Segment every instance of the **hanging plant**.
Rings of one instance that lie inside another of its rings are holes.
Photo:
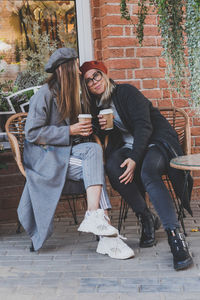
[[[187,14],[185,27],[186,26],[187,39],[188,51],[188,63],[190,71],[190,87],[192,99],[191,103],[195,110],[197,110],[200,115],[200,1],[198,0],[189,0],[187,1],[186,10]]]
[[[120,5],[120,7],[121,17],[127,20],[130,20],[131,19],[129,11],[127,7],[127,5],[126,0],[121,0]]]
[[[166,62],[166,78],[171,87],[176,88],[177,92],[182,93],[187,85],[187,79],[190,79],[190,87],[193,106],[199,108],[200,104],[200,58],[200,0],[149,0],[148,3],[156,8],[159,18],[159,24],[158,26],[160,30],[162,39],[162,45],[164,50],[162,54]],[[146,16],[148,12],[147,0],[138,0],[138,22],[136,30],[137,37],[141,45],[143,40],[143,32]],[[189,61],[187,69],[186,64],[184,49],[185,51],[184,32],[187,32],[187,43],[189,54],[188,59]],[[121,1],[121,13],[122,17],[128,15],[128,12],[126,0]],[[183,8],[186,4],[186,22],[184,25],[184,12]],[[124,10],[127,12],[123,15]],[[188,73],[189,68],[190,78]]]
[[[150,0],[148,4],[154,5],[157,10],[159,18],[159,28],[161,33],[162,41],[162,45],[164,50],[162,54],[166,62],[167,67],[166,70],[166,78],[168,82],[171,86],[175,87],[179,93],[183,91],[182,87],[183,79],[187,77],[184,73],[186,69],[184,52],[183,19],[183,0]],[[138,22],[136,30],[137,35],[140,45],[142,45],[144,35],[143,31],[144,29],[145,19],[148,12],[147,0],[139,0],[138,3]],[[126,2],[127,1],[123,0],[123,6],[120,8],[127,10]],[[129,14],[126,11],[125,15]]]
[[[139,40],[140,45],[142,45],[142,43],[144,36],[144,25],[146,16],[148,12],[148,7],[146,5],[146,1],[148,0],[143,0],[138,2],[138,22],[136,30],[138,40]]]
[[[183,0],[169,0],[163,1],[157,0],[153,0],[150,2],[154,3],[158,10],[159,20],[159,27],[161,32],[162,42],[161,42],[164,50],[162,54],[166,62],[166,78],[168,82],[171,86],[176,87],[177,93],[183,92],[183,79],[187,78],[186,69],[184,49],[184,39],[183,16]]]

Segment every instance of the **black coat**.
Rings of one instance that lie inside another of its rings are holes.
[[[129,157],[135,161],[137,165],[141,165],[149,144],[156,144],[162,152],[168,164],[168,175],[171,181],[176,194],[181,200],[184,206],[191,215],[192,213],[190,206],[190,200],[193,183],[191,176],[188,177],[187,188],[187,192],[183,197],[182,192],[185,176],[185,172],[170,167],[169,163],[171,159],[176,156],[183,155],[183,152],[179,143],[177,133],[157,108],[153,107],[152,103],[136,88],[134,86],[127,84],[118,84],[115,88],[111,98],[123,123],[129,132],[134,138],[134,142],[132,150],[128,157]],[[114,150],[122,146],[123,144],[120,131],[116,126],[115,128],[109,132],[109,141],[106,150],[106,157],[110,156]],[[102,132],[98,127],[97,122],[94,122],[97,133],[101,138],[109,131]],[[99,109],[94,105],[95,101],[92,98],[92,113],[94,116],[98,114]]]

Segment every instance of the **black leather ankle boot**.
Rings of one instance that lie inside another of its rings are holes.
[[[180,232],[178,228],[176,228],[172,230],[170,229],[166,229],[166,230],[168,237],[168,242],[170,246],[172,254],[173,254],[174,269],[177,270],[179,270],[187,268],[193,264],[193,261],[191,256],[189,253],[187,243],[186,243],[184,234]]]
[[[136,215],[141,224],[142,228],[142,230],[139,244],[141,248],[144,248],[151,247],[156,244],[155,235],[155,230],[159,229],[159,228],[161,224],[160,219],[155,215],[148,209],[147,209],[142,213],[137,213]]]

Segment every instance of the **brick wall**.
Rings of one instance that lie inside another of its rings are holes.
[[[9,221],[17,220],[17,209],[18,205],[23,189],[25,181],[24,177],[22,176],[12,155],[11,151],[7,151],[0,154],[0,163],[6,163],[7,167],[6,169],[0,169],[0,221]],[[62,196],[57,207],[56,214],[55,214],[57,218],[68,216],[72,216],[66,196]],[[107,179],[108,192],[114,209],[119,207],[119,197],[117,193],[112,189]],[[76,201],[76,207],[77,215],[84,214],[82,213],[86,210],[85,199],[81,198]]]
[[[178,107],[185,109],[190,116],[191,122],[191,135],[192,153],[200,153],[200,119],[194,116],[194,112],[191,111],[188,105],[187,99],[182,99],[174,92],[170,91],[165,80],[165,62],[161,55],[162,51],[161,42],[161,38],[157,27],[158,21],[158,16],[151,6],[144,27],[144,36],[143,47],[140,47],[135,34],[135,25],[137,22],[138,0],[133,0],[127,1],[132,21],[128,21],[121,19],[120,8],[120,0],[91,0],[91,5],[94,47],[94,53],[95,59],[104,61],[109,70],[109,76],[119,83],[126,82],[134,85],[156,106],[171,106],[173,104]],[[200,171],[193,172],[194,182],[193,198],[199,197],[200,193]]]
[[[135,85],[138,88],[157,106],[167,106],[171,105],[173,99],[175,105],[183,108],[191,115],[192,147],[192,152],[200,152],[200,120],[194,117],[190,111],[186,99],[178,99],[177,95],[173,95],[168,89],[167,84],[164,79],[165,67],[165,62],[160,56],[162,49],[160,46],[161,39],[157,29],[157,16],[152,10],[146,21],[145,30],[144,47],[140,48],[134,32],[134,25],[137,21],[137,1],[129,0],[129,7],[131,11],[133,24],[121,19],[120,15],[119,0],[91,0],[91,7],[95,56],[96,59],[103,60],[109,69],[110,76],[118,82],[128,82]],[[7,162],[8,170],[0,170],[0,220],[12,220],[17,218],[16,210],[23,188],[24,178],[19,172],[15,162],[10,153],[0,154],[0,160]],[[200,195],[200,172],[193,172],[194,181],[193,199],[197,199]],[[67,202],[61,201],[56,212],[57,216],[62,216],[70,213]],[[112,190],[108,185],[108,189],[112,204],[115,208],[119,206],[119,198],[116,192]],[[80,201],[77,207],[79,212],[83,207],[83,201]]]

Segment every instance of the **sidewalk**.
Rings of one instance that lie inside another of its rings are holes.
[[[200,226],[200,201],[192,203],[194,218],[188,217],[185,222],[188,235],[187,239],[194,259],[194,266],[188,270],[176,272],[173,268],[172,258],[163,229],[159,230],[156,235],[158,242],[156,246],[148,249],[142,249],[138,248],[139,229],[134,214],[130,211],[122,232],[128,239],[127,243],[135,250],[135,258],[123,261],[113,259],[96,253],[97,241],[92,234],[79,233],[71,218],[59,220],[55,220],[55,227],[53,235],[39,252],[33,253],[29,252],[30,240],[24,232],[20,234],[15,234],[16,224],[0,224],[0,300],[7,300],[75,300],[115,300],[122,299],[163,300],[167,299],[174,300],[200,300],[200,232],[191,232],[191,229]],[[117,225],[118,211],[114,211],[112,217],[112,224]]]

